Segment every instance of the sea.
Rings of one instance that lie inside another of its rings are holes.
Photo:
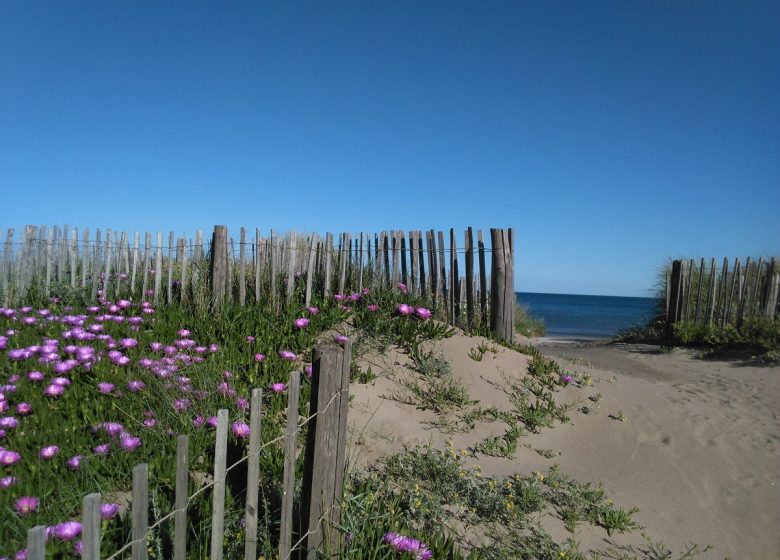
[[[544,320],[546,330],[546,337],[570,340],[585,340],[610,338],[620,331],[646,323],[657,314],[658,300],[654,298],[536,293],[516,292],[517,303],[528,309],[529,313]]]

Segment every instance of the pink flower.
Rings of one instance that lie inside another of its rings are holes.
[[[315,315],[319,313],[319,308],[315,306],[310,306],[306,308],[307,312],[311,314],[311,315]]]
[[[109,394],[114,390],[115,386],[113,383],[107,382],[99,382],[98,387],[99,391],[104,394]]]
[[[15,504],[15,508],[20,515],[26,515],[37,510],[38,506],[38,500],[36,497],[28,496],[20,497]]]
[[[411,306],[407,304],[399,304],[397,308],[398,313],[401,315],[405,316],[409,316],[413,314],[415,309]]]
[[[96,454],[103,455],[105,455],[109,453],[110,446],[107,442],[103,444],[97,445],[93,450]]]
[[[282,350],[278,352],[279,357],[283,359],[283,360],[292,361],[298,361],[299,357],[294,353],[290,351],[286,350]]]
[[[43,380],[45,375],[41,372],[37,371],[32,371],[27,374],[27,378],[31,381],[33,381],[38,382]]]
[[[432,314],[430,310],[426,308],[420,307],[415,310],[416,315],[422,320],[426,320],[430,318]]]
[[[131,392],[138,392],[144,389],[145,387],[145,383],[139,380],[132,380],[128,382],[128,390]]]
[[[245,438],[249,436],[250,432],[250,429],[247,423],[237,421],[233,423],[232,428],[233,434],[238,438]]]
[[[295,328],[299,329],[303,329],[307,327],[310,323],[309,319],[305,318],[299,318],[294,321],[294,324]]]
[[[77,456],[70,457],[66,462],[67,467],[72,470],[77,470],[80,468],[81,462],[81,456],[79,455],[75,455]]]
[[[17,414],[24,415],[28,415],[32,411],[32,407],[31,404],[24,402],[17,404],[16,409]]]
[[[313,373],[312,364],[309,363],[305,365],[304,372],[307,376],[307,377],[311,378]]]
[[[335,294],[334,297],[335,300],[339,302],[341,302],[345,300],[346,298],[347,297],[343,294]]]
[[[177,333],[181,338],[185,338],[190,336],[191,332],[190,330],[186,329],[179,329]]]
[[[67,541],[72,540],[80,534],[82,530],[82,523],[75,521],[67,521],[54,526],[52,530],[52,533],[54,537],[60,540]]]
[[[246,337],[246,341],[250,343],[254,342],[255,341],[255,337],[251,335],[249,335]]]
[[[281,382],[277,383],[273,383],[271,386],[271,390],[276,393],[280,393],[285,391],[286,389],[286,384]]]
[[[44,390],[44,396],[55,397],[61,396],[64,392],[64,387],[60,385],[53,384],[48,386]]]
[[[347,336],[341,335],[336,335],[335,337],[334,335],[334,340],[339,344],[343,346],[349,340]]]
[[[402,283],[398,283],[397,286],[400,291],[404,294],[408,294],[408,288],[406,284]]]
[[[44,459],[49,460],[53,459],[59,452],[60,448],[56,445],[51,445],[41,448],[39,454],[40,458]]]
[[[17,483],[17,478],[12,476],[6,476],[8,477],[1,478],[0,481],[0,488],[6,489],[13,485]]]
[[[254,356],[255,361],[257,362],[261,362],[265,359],[265,355],[261,353],[256,353]]]
[[[102,519],[107,520],[113,518],[118,512],[120,508],[120,505],[116,503],[102,503],[100,510]]]
[[[15,464],[21,460],[21,455],[17,452],[9,450],[0,450],[0,465],[9,466]]]
[[[141,443],[141,439],[137,437],[133,436],[129,434],[124,434],[120,439],[120,444],[125,452],[131,452],[140,447]]]
[[[374,312],[378,310],[379,306],[376,304],[369,304],[367,307],[368,310],[372,312]]]

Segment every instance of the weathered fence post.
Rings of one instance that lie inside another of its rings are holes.
[[[223,225],[216,225],[214,229],[212,237],[210,269],[211,273],[211,288],[213,304],[216,308],[224,304],[227,287],[227,227]]]
[[[307,559],[313,560],[317,557],[315,549],[324,544],[325,551],[331,555],[338,553],[340,541],[338,531],[334,530],[340,520],[340,505],[343,489],[343,477],[346,460],[346,428],[351,362],[351,344],[347,340],[343,349],[330,345],[313,347],[313,370],[310,411],[317,414],[309,421],[304,465],[302,495],[302,532],[306,537]]]
[[[514,282],[514,271],[513,252],[508,231],[503,229],[491,229],[492,258],[491,281],[491,329],[496,337],[510,343],[514,343],[514,311],[515,305]]]
[[[176,464],[175,499],[173,556],[174,560],[184,560],[186,556],[187,522],[187,511],[189,472],[189,437],[185,433],[177,437]]]
[[[285,447],[282,492],[282,501],[279,542],[279,559],[286,559],[290,557],[292,544],[293,518],[293,509],[295,481],[296,448],[300,377],[300,372],[294,370],[290,375],[288,387],[288,402],[287,419],[285,433]]]
[[[474,327],[475,312],[474,297],[474,285],[473,281],[474,273],[473,233],[472,227],[468,227],[465,234],[465,272],[467,312],[467,325],[470,330]]]
[[[132,496],[132,545],[131,549],[132,553],[132,560],[146,560],[148,556],[147,546],[148,538],[148,510],[149,506],[148,485],[148,465],[145,463],[136,465],[133,469]]]
[[[223,554],[225,499],[226,462],[227,452],[228,420],[228,409],[219,409],[217,415],[217,421],[213,483],[213,499],[210,556],[210,560],[222,560]]]
[[[480,303],[480,325],[482,329],[488,323],[487,316],[488,312],[487,301],[487,294],[488,290],[487,285],[487,276],[485,254],[485,247],[482,229],[477,230],[478,241],[479,261]]]
[[[248,559],[256,559],[258,515],[259,456],[261,448],[262,394],[262,390],[257,388],[252,390],[250,416],[250,428],[247,471],[247,491],[245,507],[245,552],[244,557]]]
[[[42,525],[38,525],[28,530],[27,535],[27,560],[45,560],[46,526]]]
[[[246,301],[246,230],[244,226],[242,226],[240,232],[239,257],[239,305],[244,308]]]
[[[671,337],[673,325],[681,319],[682,288],[685,275],[684,272],[684,262],[680,260],[674,260],[672,264],[671,274],[669,284],[669,302],[667,318],[666,331],[667,338]]]
[[[82,560],[99,560],[100,556],[101,506],[101,493],[91,493],[83,498],[82,509]]]

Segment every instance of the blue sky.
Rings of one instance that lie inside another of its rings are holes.
[[[527,291],[647,296],[660,266],[669,258],[780,255],[780,5],[776,2],[228,2],[5,2],[0,3],[0,228],[21,227],[27,223],[192,234],[215,224],[319,232],[515,227],[518,290]]]

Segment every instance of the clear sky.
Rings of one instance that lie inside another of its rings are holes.
[[[26,223],[191,234],[215,224],[319,232],[515,227],[518,290],[527,291],[647,296],[660,266],[669,258],[780,255],[780,3],[773,1],[455,2],[34,2],[0,1],[0,228],[21,227]]]

